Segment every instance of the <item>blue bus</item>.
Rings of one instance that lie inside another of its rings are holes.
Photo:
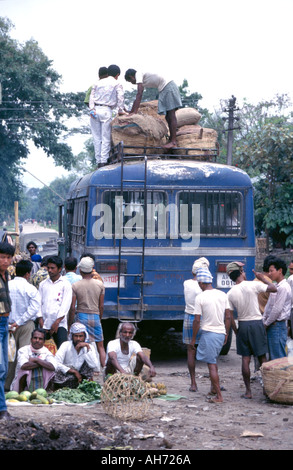
[[[252,279],[255,260],[255,245],[253,189],[249,176],[241,169],[216,162],[217,149],[192,154],[190,149],[186,149],[186,154],[167,155],[149,147],[128,149],[121,143],[112,151],[109,164],[77,180],[71,185],[63,211],[66,221],[60,229],[65,238],[64,253],[79,258],[85,251],[95,255],[95,269],[102,276],[106,288],[103,320],[131,321],[139,323],[141,328],[155,330],[161,327],[182,326],[184,311],[183,281],[192,277],[191,271],[194,260],[203,256],[208,259],[214,280],[214,287],[227,291],[232,284],[226,273],[226,265],[233,260],[245,262],[248,279]]]

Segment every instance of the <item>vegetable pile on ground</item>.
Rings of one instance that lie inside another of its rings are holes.
[[[50,398],[51,398],[56,402],[81,403],[96,401],[100,400],[102,388],[101,385],[93,381],[89,381],[84,379],[79,386],[75,389],[71,389],[67,387],[62,388],[50,394]]]
[[[40,388],[33,391],[34,392],[24,391],[20,393],[19,393],[15,391],[10,391],[5,394],[5,398],[8,403],[19,402],[28,402],[32,404],[51,404],[53,403],[53,399],[49,397],[45,389]]]

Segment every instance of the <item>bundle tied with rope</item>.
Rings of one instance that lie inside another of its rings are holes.
[[[103,386],[101,394],[101,403],[105,412],[114,418],[118,418],[124,420],[141,420],[147,418],[151,403],[151,399],[148,388],[140,377],[128,374],[115,373],[107,378]]]
[[[286,404],[293,404],[293,357],[285,357],[277,359],[264,363],[261,367],[261,371],[263,382],[264,390],[268,398],[273,401]]]

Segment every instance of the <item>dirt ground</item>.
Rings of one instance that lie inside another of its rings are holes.
[[[151,358],[158,372],[154,382],[163,382],[167,386],[168,394],[177,395],[176,399],[170,401],[158,398],[153,399],[147,416],[144,420],[126,421],[113,418],[106,413],[100,403],[92,405],[27,405],[19,406],[9,405],[9,412],[17,419],[0,427],[0,450],[101,450],[109,452],[115,450],[124,450],[123,456],[133,450],[137,451],[184,452],[198,450],[293,450],[293,406],[270,402],[264,395],[259,373],[254,374],[254,363],[251,364],[253,398],[249,400],[241,398],[244,388],[241,373],[241,359],[236,353],[234,336],[228,356],[220,356],[218,364],[224,402],[220,404],[212,404],[207,401],[210,383],[206,364],[197,363],[197,376],[198,392],[189,392],[190,379],[187,370],[185,350],[181,344],[181,335],[174,332],[161,338],[165,349],[157,352],[154,343]]]

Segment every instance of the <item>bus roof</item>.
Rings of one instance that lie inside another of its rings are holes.
[[[202,187],[217,188],[221,187],[231,189],[235,188],[252,187],[252,183],[247,173],[236,167],[210,162],[171,159],[169,160],[151,160],[147,162],[147,188],[160,187],[185,188]],[[73,182],[69,190],[68,199],[79,197],[86,196],[89,187],[99,187],[113,189],[121,187],[121,163],[115,163],[103,167]],[[144,160],[129,161],[123,165],[123,174],[125,180],[131,180],[131,183],[126,181],[124,184],[124,188],[138,187],[143,186],[145,167]]]

